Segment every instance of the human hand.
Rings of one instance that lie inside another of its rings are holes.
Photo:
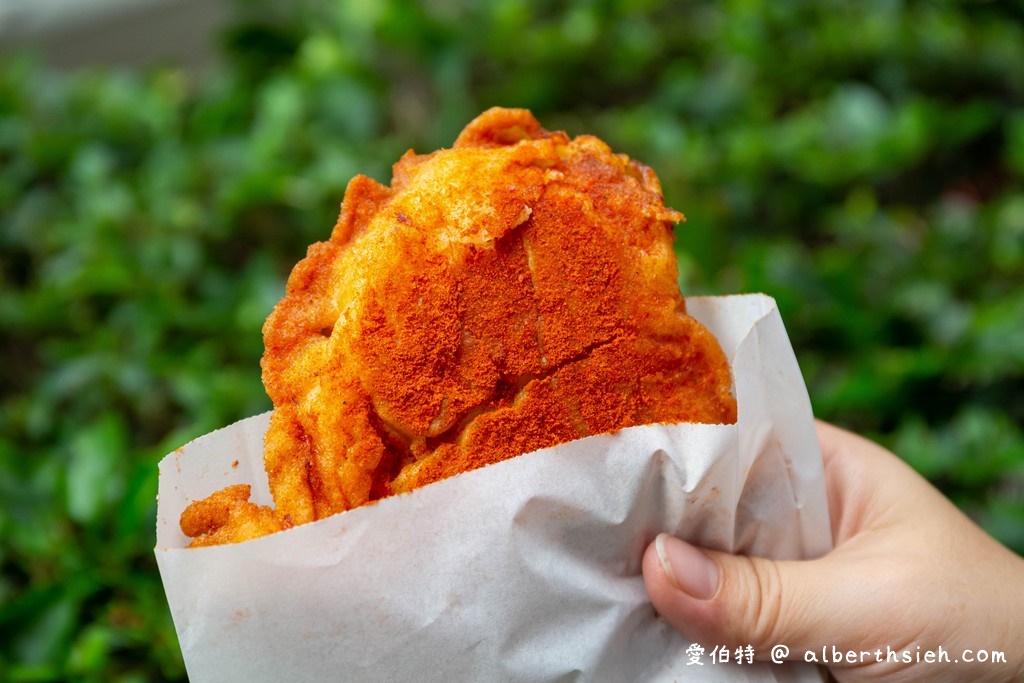
[[[788,645],[788,659],[805,660],[805,652],[814,653],[839,681],[977,680],[994,681],[1024,680],[1024,560],[991,538],[898,457],[868,440],[820,421],[817,426],[822,449],[835,548],[822,558],[806,561],[775,561],[702,550],[664,534],[647,548],[643,561],[644,579],[651,599],[659,614],[687,637],[709,646],[754,647],[758,659],[769,659],[773,645]],[[940,645],[948,661],[925,661],[927,651],[941,659]],[[836,652],[843,662],[822,661],[822,647],[830,660]],[[998,651],[1006,657],[1001,663],[990,658]],[[964,661],[981,659],[985,650],[990,661]]]

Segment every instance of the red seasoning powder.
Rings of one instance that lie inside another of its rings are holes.
[[[310,521],[514,456],[581,437],[656,422],[733,423],[737,417],[727,362],[715,338],[688,314],[678,286],[671,231],[683,215],[665,206],[654,171],[611,150],[599,138],[545,131],[526,110],[491,109],[469,124],[452,148],[425,155],[406,154],[395,166],[390,188],[360,175],[350,182],[331,240],[313,245],[291,275],[286,294],[264,325],[263,380],[275,407],[266,441],[265,461],[275,504],[273,515],[282,527]],[[196,545],[246,540],[222,514],[215,525],[189,519]]]

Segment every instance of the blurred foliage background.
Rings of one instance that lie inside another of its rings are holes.
[[[1001,541],[1024,552],[1024,5],[1019,2],[861,0],[683,2],[606,0],[536,3],[525,0],[408,2],[304,2],[244,14],[223,36],[223,63],[200,76],[170,64],[144,70],[88,69],[56,73],[21,55],[0,60],[0,677],[12,681],[140,681],[186,679],[153,557],[157,460],[192,438],[269,407],[260,383],[261,324],[308,244],[328,237],[347,180],[360,171],[387,183],[391,164],[402,152],[448,146],[465,123],[489,105],[529,106],[547,128],[595,134],[659,172],[668,202],[689,216],[677,232],[682,284],[685,293],[767,292],[778,300],[819,416],[865,433],[895,450]]]

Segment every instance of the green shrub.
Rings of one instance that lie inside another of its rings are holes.
[[[170,66],[141,73],[90,69],[60,75],[19,57],[0,62],[0,599],[0,679],[117,681],[184,680],[184,671],[152,557],[157,460],[189,439],[269,407],[259,379],[260,326],[307,244],[327,237],[348,178],[360,171],[387,182],[390,164],[405,150],[448,146],[464,123],[491,104],[529,106],[547,127],[595,133],[659,171],[668,202],[689,216],[677,234],[685,293],[767,292],[779,301],[819,416],[852,427],[890,445],[1002,541],[1024,552],[1024,28],[1020,14],[999,3],[898,2],[565,2],[417,3],[303,3],[271,22],[240,22],[225,36],[226,66],[199,78]]]

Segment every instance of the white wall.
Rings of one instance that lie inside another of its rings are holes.
[[[200,69],[215,62],[217,32],[229,15],[229,4],[224,0],[0,0],[0,56],[25,48],[38,55],[46,63],[60,68],[92,64],[113,65],[144,65],[166,62],[182,64],[190,68]]]

